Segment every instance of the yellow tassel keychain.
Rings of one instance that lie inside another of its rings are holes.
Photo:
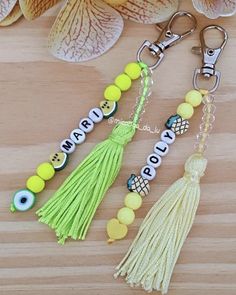
[[[196,69],[193,80],[195,89],[199,90],[198,81],[198,76],[201,75],[205,78],[215,77],[215,84],[210,90],[202,91],[204,104],[202,121],[195,148],[195,153],[188,158],[185,164],[185,171],[183,177],[178,180],[168,189],[151,209],[142,223],[135,239],[129,249],[126,255],[118,266],[115,277],[122,276],[126,276],[126,282],[132,286],[140,286],[147,291],[157,290],[165,294],[167,293],[172,273],[184,242],[192,226],[194,220],[200,197],[200,180],[204,173],[207,166],[207,159],[203,156],[206,148],[206,141],[212,128],[212,124],[215,118],[214,115],[215,109],[213,92],[218,88],[220,81],[220,72],[215,70],[215,65],[226,44],[228,37],[226,32],[222,27],[216,26],[208,26],[201,31],[201,48],[194,48],[194,52],[202,52],[203,56],[203,65],[201,69]],[[219,48],[208,48],[205,43],[204,38],[205,31],[214,29],[219,30],[224,36],[224,40],[222,44]]]

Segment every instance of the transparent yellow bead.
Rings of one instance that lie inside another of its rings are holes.
[[[133,210],[136,210],[140,208],[142,204],[142,198],[138,193],[132,192],[130,193],[128,193],[125,198],[124,202],[127,207]]]
[[[196,107],[200,105],[202,101],[202,95],[199,91],[195,90],[192,90],[188,92],[185,97],[185,101],[190,104],[194,107]]]
[[[109,100],[110,101],[119,101],[119,100],[121,96],[121,90],[115,85],[110,85],[105,89],[104,94],[105,99]]]
[[[131,86],[132,82],[129,76],[125,74],[120,74],[120,75],[116,77],[115,82],[116,86],[118,86],[119,87],[121,91],[127,91]]]
[[[140,77],[141,73],[141,69],[138,63],[130,63],[126,65],[124,72],[133,80],[138,79]]]
[[[135,218],[135,215],[133,210],[129,208],[125,207],[122,208],[118,211],[117,218],[122,224],[128,225],[132,224]]]
[[[45,162],[45,163],[40,164],[37,168],[37,172],[38,176],[39,176],[44,180],[50,180],[55,175],[55,171],[53,167],[50,163]]]
[[[193,116],[194,112],[193,106],[191,104],[187,103],[182,103],[178,106],[177,110],[177,114],[181,116],[184,119],[189,119]]]
[[[37,175],[36,175],[29,177],[27,181],[26,186],[29,190],[35,193],[39,193],[40,192],[44,189],[45,185],[45,181]]]
[[[105,0],[105,2],[111,5],[114,5],[115,6],[124,4],[129,0]]]

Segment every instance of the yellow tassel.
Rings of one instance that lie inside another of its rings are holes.
[[[126,255],[117,268],[117,272],[114,277],[122,276],[126,276],[126,282],[132,286],[140,286],[147,291],[157,290],[165,294],[167,293],[169,284],[174,267],[184,242],[192,226],[200,198],[200,187],[199,183],[200,179],[204,174],[207,164],[207,160],[200,154],[194,154],[185,162],[185,172],[183,177],[175,182],[163,195],[157,203],[152,208],[147,215],[142,224],[136,237]]]

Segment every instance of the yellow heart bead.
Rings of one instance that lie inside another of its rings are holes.
[[[133,80],[138,79],[140,77],[141,73],[141,69],[138,63],[130,63],[126,65],[124,72]]]
[[[110,243],[114,241],[115,240],[123,239],[127,234],[128,230],[127,226],[125,224],[121,224],[115,217],[107,222],[107,228],[106,226],[107,232],[107,233],[110,239],[107,241]]]
[[[193,116],[194,112],[193,106],[191,104],[187,103],[182,103],[178,106],[177,110],[177,114],[181,116],[184,119],[189,119]]]
[[[121,96],[121,90],[115,85],[110,85],[105,89],[104,94],[105,99],[109,100],[110,101],[119,101],[119,100]]]
[[[200,105],[202,101],[202,95],[199,91],[195,90],[192,90],[188,92],[185,97],[185,101],[190,104],[194,107],[196,107]]]
[[[42,191],[44,189],[45,185],[45,181],[37,175],[36,175],[29,177],[26,183],[26,187],[31,191],[34,193],[38,193]]]
[[[127,91],[131,86],[132,82],[129,76],[125,74],[120,74],[120,75],[116,77],[115,82],[116,86],[118,86],[119,87],[121,91]]]
[[[135,192],[130,192],[132,193],[128,193],[125,198],[124,202],[126,206],[127,207],[133,210],[136,210],[140,208],[142,204],[142,198],[139,194]]]
[[[39,176],[44,180],[50,180],[55,175],[55,171],[53,167],[50,163],[45,162],[45,163],[40,164],[37,168],[37,172],[38,176]]]
[[[118,212],[117,217],[120,222],[121,223],[127,225],[128,225],[132,224],[135,218],[135,215],[133,210],[129,208],[125,207],[121,208]]]

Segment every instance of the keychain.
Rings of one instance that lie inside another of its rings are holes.
[[[189,35],[195,30],[196,24],[196,20],[190,13],[184,12],[177,12],[171,18],[166,28],[164,29],[160,39],[157,42],[151,43],[146,40],[141,48],[141,53],[146,47],[150,50],[156,59],[156,63],[149,67],[139,59],[138,64],[142,71],[142,79],[140,89],[140,95],[137,102],[133,116],[131,121],[123,122],[119,122],[115,127],[109,137],[104,141],[98,144],[92,151],[65,181],[52,197],[42,208],[37,211],[39,217],[39,221],[46,224],[53,229],[54,229],[58,238],[58,243],[63,244],[69,236],[75,240],[79,239],[84,240],[91,222],[95,213],[105,194],[115,180],[121,167],[124,148],[132,139],[136,131],[141,116],[150,93],[152,70],[156,68],[164,58],[164,51]],[[193,25],[190,30],[181,35],[173,33],[172,26],[178,17],[186,17],[190,19]]]
[[[201,53],[203,57],[203,67],[195,70],[193,78],[193,84],[195,89],[203,94],[203,114],[200,128],[195,145],[195,153],[188,158],[185,164],[185,171],[183,177],[176,181],[162,196],[151,209],[143,221],[137,235],[124,258],[117,267],[117,271],[114,277],[125,276],[127,282],[131,287],[136,286],[140,286],[147,291],[157,290],[165,294],[167,293],[172,273],[184,242],[192,226],[200,198],[200,178],[204,175],[207,164],[207,159],[203,156],[206,149],[206,142],[213,126],[215,109],[213,93],[219,88],[221,73],[214,68],[228,40],[228,36],[225,30],[219,26],[213,25],[205,28],[200,32],[201,47],[193,48],[194,53]],[[208,30],[217,30],[221,32],[223,36],[223,40],[222,45],[218,48],[210,48],[206,45],[204,35]],[[204,79],[215,78],[214,86],[209,90],[201,90],[199,86],[199,77]],[[167,123],[167,127],[171,129],[173,125],[170,119]]]

